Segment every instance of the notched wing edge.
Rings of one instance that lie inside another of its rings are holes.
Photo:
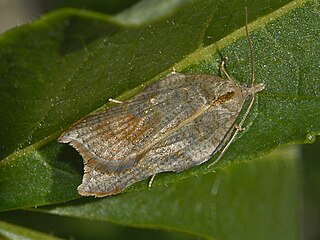
[[[122,188],[116,187],[114,191],[110,192],[89,192],[84,190],[84,186],[90,181],[90,176],[91,178],[90,172],[92,169],[92,163],[94,166],[93,162],[97,162],[90,156],[91,155],[86,153],[80,143],[76,142],[77,141],[72,141],[69,139],[59,137],[59,142],[66,143],[67,143],[77,150],[83,158],[84,162],[84,174],[82,179],[82,183],[79,185],[77,189],[79,194],[83,196],[87,196],[102,197],[108,196],[115,195],[122,192],[126,188],[124,187]]]

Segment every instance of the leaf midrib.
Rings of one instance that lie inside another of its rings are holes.
[[[192,63],[200,62],[202,60],[210,57],[220,49],[222,49],[226,47],[237,40],[246,36],[245,31],[245,26],[236,30],[227,36],[216,42],[206,47],[200,47],[196,50],[188,55],[178,63],[173,66],[176,69],[185,69]],[[297,8],[310,1],[311,0],[300,0],[289,3],[273,12],[255,20],[248,25],[249,33],[254,31],[285,15],[289,12]],[[47,21],[51,18],[54,18],[58,15],[68,15],[66,14],[95,18],[115,24],[124,26],[123,22],[119,23],[116,19],[103,14],[97,14],[93,12],[85,10],[76,10],[67,8],[67,9],[58,10],[53,13],[50,13],[45,17],[34,23],[37,24],[42,24],[39,22]],[[0,163],[0,165],[12,160],[22,154],[28,153],[32,149],[37,149],[43,146],[49,142],[57,138],[62,132],[62,130],[58,130],[50,135],[22,149],[19,149],[6,157]],[[171,69],[168,69],[146,82],[120,95],[117,99],[127,99],[127,96],[133,96],[133,94],[142,91],[145,87],[150,85],[161,78],[162,76],[171,71]],[[288,95],[282,94],[280,96],[296,98],[294,95]],[[308,96],[303,96],[307,99],[314,99],[315,96],[312,97]],[[51,108],[46,112],[45,116],[47,115]],[[274,96],[279,96],[278,94],[274,94]],[[272,96],[272,93],[267,95]],[[300,99],[302,96],[298,95]],[[129,24],[125,26],[131,26]],[[28,141],[26,140],[21,142]]]

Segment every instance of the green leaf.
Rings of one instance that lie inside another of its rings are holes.
[[[217,170],[217,172],[188,178],[183,180],[174,182],[167,186],[155,184],[151,189],[143,191],[126,193],[113,197],[98,199],[83,198],[67,204],[37,209],[38,210],[54,214],[94,220],[110,221],[136,227],[178,230],[207,238],[220,239],[298,239],[299,234],[298,229],[299,206],[298,195],[298,175],[297,149],[292,147],[275,152],[266,158],[240,163]]]
[[[79,8],[98,12],[102,12],[106,14],[115,14],[131,6],[135,6],[138,1],[139,3],[139,0],[107,0],[109,1],[101,0],[84,0],[80,1],[68,0],[57,0],[53,1],[49,1],[45,3],[46,10],[47,9],[69,8]]]
[[[0,167],[0,210],[6,210],[62,202],[77,198],[76,187],[81,182],[81,161],[78,154],[69,147],[55,142],[58,135],[75,121],[105,104],[110,97],[125,99],[141,90],[146,85],[168,74],[173,66],[180,72],[218,74],[218,64],[222,56],[229,56],[228,69],[237,80],[244,84],[248,82],[250,74],[248,51],[243,27],[244,21],[244,7],[231,1],[219,5],[210,1],[198,0],[194,1],[181,1],[166,14],[137,23],[132,16],[126,23],[123,17],[134,13],[122,13],[115,17],[82,10],[64,9],[49,14],[34,23],[9,31],[0,37],[0,67],[1,83],[0,106],[3,112],[0,119],[0,145],[2,149]],[[247,159],[255,158],[269,152],[280,144],[304,142],[320,131],[319,114],[319,99],[320,83],[317,70],[320,56],[317,1],[294,1],[275,11],[266,3],[265,7],[247,4],[255,20],[249,26],[255,50],[256,66],[256,81],[265,83],[267,89],[258,96],[258,101],[247,122],[246,129],[230,147],[221,162],[224,166]],[[201,175],[213,171],[203,165],[179,174],[162,174],[156,178],[156,185],[170,185],[195,175]],[[149,192],[144,182],[131,187],[127,192]]]
[[[19,240],[24,239],[33,240],[31,239],[40,240],[38,239],[47,240],[57,240],[61,239],[42,233],[18,226],[0,221],[0,238],[2,239]]]

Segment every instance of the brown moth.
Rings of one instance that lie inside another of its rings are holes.
[[[223,149],[215,163],[219,160],[242,126],[251,108],[256,93],[265,89],[263,84],[254,84],[253,53],[246,22],[247,39],[250,47],[252,74],[251,82],[248,87],[237,84],[224,69],[224,61],[221,65],[221,69],[226,75],[227,79],[205,74],[193,75],[174,73],[148,87],[142,92],[132,98],[104,111],[88,116],[76,123],[59,137],[58,142],[68,143],[80,152],[84,160],[84,173],[82,184],[77,188],[80,195],[102,197],[119,193],[129,186],[137,182],[163,172],[179,172],[203,163],[209,160],[213,154]],[[250,97],[248,108],[240,122],[236,123],[247,97]]]

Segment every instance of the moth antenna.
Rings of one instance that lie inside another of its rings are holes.
[[[218,162],[219,162],[222,157],[231,144],[238,134],[243,128],[242,127],[253,105],[255,98],[255,94],[253,93],[250,98],[248,106],[240,122],[236,127],[235,131],[230,139],[224,147],[221,152],[217,159],[215,159],[212,163],[208,165],[208,169],[214,165]],[[250,53],[251,71],[251,82],[248,87],[250,88],[253,87],[254,82],[255,78],[254,73],[254,58],[252,42],[249,35],[248,24],[248,16],[247,5],[246,5],[245,6],[245,26],[247,41],[249,48]],[[245,1],[245,5],[247,2],[248,1]]]
[[[251,39],[250,39],[248,27],[248,14],[247,5],[246,5],[245,6],[245,26],[247,41],[249,47],[250,55],[251,73],[251,84],[250,82],[249,87],[253,87],[254,81],[255,81],[254,68],[254,53]],[[246,3],[246,1],[245,0],[245,5]]]

